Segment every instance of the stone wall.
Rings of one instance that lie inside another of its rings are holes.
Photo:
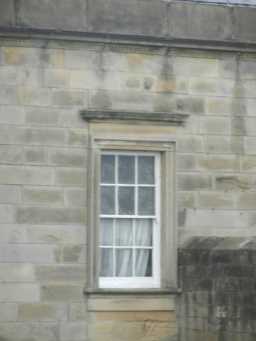
[[[195,236],[255,236],[256,216],[255,212],[256,122],[255,100],[256,78],[256,55],[247,53],[198,51],[172,48],[143,47],[128,45],[42,40],[1,39],[0,52],[0,229],[0,341],[66,341],[105,340],[106,334],[112,340],[120,340],[122,326],[129,329],[125,340],[157,341],[175,339],[176,329],[174,308],[171,297],[168,310],[160,301],[153,301],[159,308],[159,314],[151,310],[135,315],[123,309],[123,313],[88,311],[88,301],[83,293],[87,275],[86,263],[86,181],[88,132],[86,123],[80,118],[80,110],[87,109],[151,112],[162,111],[188,113],[189,117],[184,126],[168,127],[164,137],[176,139],[178,228],[180,245],[189,238]],[[106,326],[95,334],[92,326]]]
[[[180,251],[180,255],[179,259],[181,282],[183,292],[178,305],[179,310],[180,340],[185,341],[229,341],[233,340],[240,341],[252,341],[256,339],[255,310],[255,238],[194,238],[187,243]]]
[[[67,34],[73,32],[71,39],[78,37],[108,37],[114,35],[122,39],[143,40],[152,40],[155,44],[164,43],[179,43],[183,41],[187,44],[193,45],[193,40],[204,47],[210,44],[215,48],[223,43],[227,45],[238,43],[249,49],[251,43],[255,47],[255,28],[256,8],[243,6],[219,5],[189,1],[149,0],[129,0],[129,2],[121,0],[54,0],[50,1],[46,0],[0,0],[0,20],[1,34],[14,32],[16,36],[25,32],[29,35],[38,33],[53,34]],[[251,4],[253,0],[248,0]],[[248,1],[242,3],[248,4]]]

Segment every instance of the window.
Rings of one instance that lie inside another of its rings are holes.
[[[99,286],[103,288],[158,288],[160,284],[160,217],[159,211],[160,199],[160,153],[131,152],[123,152],[103,151],[101,155],[100,216],[100,260],[101,258]]]
[[[171,141],[149,141],[125,139],[119,137],[111,139],[100,137],[92,137],[89,154],[88,189],[88,266],[89,279],[87,290],[91,292],[118,290],[139,291],[144,290],[175,291],[177,287],[176,282],[176,257],[177,249],[176,244],[175,181],[175,143]]]

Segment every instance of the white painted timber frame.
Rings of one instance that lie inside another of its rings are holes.
[[[88,279],[86,292],[116,291],[120,290],[120,286],[104,288],[100,288],[100,253],[99,242],[100,220],[100,164],[101,154],[105,152],[145,152],[158,153],[160,160],[160,200],[161,204],[159,208],[160,222],[160,259],[159,280],[157,285],[147,285],[138,287],[122,287],[122,292],[136,292],[137,289],[147,292],[151,290],[156,291],[173,292],[177,291],[177,249],[176,226],[176,202],[175,197],[176,189],[175,168],[175,141],[129,139],[117,138],[107,139],[90,136],[89,147],[88,192],[88,209],[87,213],[88,241]]]

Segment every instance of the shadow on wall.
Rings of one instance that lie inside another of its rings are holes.
[[[178,301],[179,341],[256,341],[256,335],[256,237],[250,239],[225,237],[221,238],[214,237],[208,238],[195,237],[190,240],[179,251],[179,279],[182,290],[182,294]]]

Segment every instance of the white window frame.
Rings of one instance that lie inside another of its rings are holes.
[[[160,219],[160,153],[156,152],[128,151],[115,151],[103,150],[100,155],[127,155],[136,156],[136,161],[138,156],[154,156],[155,176],[155,181],[154,185],[149,185],[149,187],[154,187],[155,189],[154,201],[155,205],[155,214],[150,216],[135,215],[104,215],[100,214],[100,218],[109,218],[118,219],[127,218],[132,219],[149,218],[153,220],[153,244],[151,248],[152,250],[152,277],[99,277],[99,288],[160,288],[160,273],[161,269],[160,254],[160,228],[161,224]],[[137,180],[135,180],[135,201],[137,198],[137,188],[140,186],[148,186],[146,185],[138,185]],[[120,184],[115,178],[115,186],[131,186],[126,184]],[[137,175],[137,165],[135,167],[135,178]],[[100,183],[102,184],[100,185],[109,186],[109,184]],[[115,200],[118,202],[117,197],[117,191]],[[135,202],[135,207],[137,207],[136,200]],[[102,248],[100,244],[98,248]]]
[[[86,292],[110,292],[120,290],[130,292],[138,292],[151,290],[156,291],[162,291],[175,292],[177,289],[177,248],[176,225],[176,202],[175,198],[176,192],[176,181],[175,176],[176,172],[175,157],[175,141],[157,140],[150,140],[115,138],[92,137],[91,135],[88,148],[88,163],[89,167],[87,171],[88,180],[87,199],[87,243],[88,247],[87,260],[87,270],[88,278]],[[159,257],[160,261],[159,274],[159,280],[149,285],[141,282],[141,286],[128,284],[125,278],[126,285],[115,284],[113,280],[111,286],[106,286],[100,282],[100,266],[99,237],[100,225],[99,221],[100,215],[100,163],[101,153],[106,151],[116,151],[125,152],[159,153],[160,157],[160,177],[161,181],[159,185],[160,189],[160,197],[158,201],[162,203],[159,208],[160,240]]]

